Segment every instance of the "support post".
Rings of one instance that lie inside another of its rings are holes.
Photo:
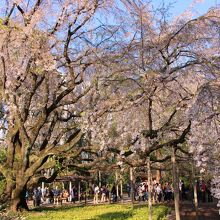
[[[151,166],[150,157],[148,157],[147,165],[148,173],[148,202],[149,216],[149,220],[152,220],[152,216],[153,212],[152,207],[152,183],[151,170]]]
[[[85,204],[87,204],[87,182],[85,180]]]
[[[120,182],[120,194],[121,200],[123,203],[123,182],[121,177]]]
[[[45,187],[45,183],[43,181],[42,184],[41,189],[42,197],[44,200]]]
[[[99,187],[100,189],[102,184],[101,183],[101,171],[98,171],[98,177]]]
[[[130,181],[131,193],[131,197],[132,207],[133,209],[134,201],[134,180],[133,171],[133,167],[130,167]]]
[[[119,192],[118,179],[118,172],[116,169],[115,177],[116,189],[116,193],[118,199],[119,197]]]
[[[80,204],[81,198],[81,191],[80,187],[81,189],[81,184],[79,180],[78,187],[78,200]]]
[[[195,168],[194,161],[192,161],[192,171],[193,187],[194,203],[196,214],[196,220],[198,220],[198,201],[197,188],[196,177],[195,172]]]
[[[174,194],[174,198],[175,210],[176,220],[180,220],[180,216],[179,199],[179,181],[177,171],[176,154],[176,148],[174,147],[172,147],[172,158],[171,156],[173,171],[172,169],[173,173],[173,178]]]
[[[73,201],[72,200],[72,183],[73,182],[69,181],[69,202]]]

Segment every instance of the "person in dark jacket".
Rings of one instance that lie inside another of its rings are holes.
[[[111,192],[113,200],[113,202],[117,202],[117,192],[116,187],[117,186],[113,185]]]

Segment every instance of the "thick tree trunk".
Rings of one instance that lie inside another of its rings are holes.
[[[10,198],[12,193],[12,191],[14,187],[13,180],[12,181],[11,177],[7,177],[9,178],[6,178],[6,183],[4,191],[3,191],[6,196]]]
[[[6,180],[6,184],[4,188],[3,192],[0,196],[0,199],[1,209],[4,209],[5,208],[10,204],[11,200],[12,191],[14,186],[13,182],[10,177],[7,177]]]
[[[9,179],[11,180],[7,180],[6,178],[6,186],[5,193],[10,196],[12,193],[13,188],[13,184],[11,178]]]
[[[151,173],[151,169],[150,158],[149,156],[147,164],[148,174],[148,202],[149,216],[148,214],[149,220],[152,220],[152,213],[153,215],[152,211],[153,213],[152,206],[152,188]]]
[[[1,210],[6,208],[10,201],[10,195],[9,195],[4,192],[0,195],[0,213],[1,211]]]
[[[11,211],[16,212],[19,210],[19,205],[20,201],[19,197],[12,199],[11,203],[10,208]]]
[[[172,151],[172,157],[173,173],[173,178],[174,194],[174,200],[175,208],[176,220],[180,220],[180,216],[179,201],[180,201],[179,198],[179,181],[177,171],[177,165],[176,160],[175,149],[173,146]]]
[[[160,183],[161,178],[162,174],[161,176],[161,170],[156,170],[156,182],[159,183]],[[160,169],[160,165],[158,162],[158,166]]]
[[[15,188],[12,193],[11,203],[10,206],[10,210],[14,212],[16,212],[23,209],[28,210],[29,210],[26,200],[26,192],[27,188],[25,184],[24,186],[20,186]]]

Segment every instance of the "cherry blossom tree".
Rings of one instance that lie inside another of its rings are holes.
[[[114,5],[114,16],[108,27],[99,18],[104,10],[110,13],[109,1],[99,0],[66,0],[56,1],[42,0],[30,1],[22,0],[14,1],[5,1],[5,7],[1,8],[0,33],[1,62],[0,67],[1,80],[0,84],[3,112],[1,124],[5,131],[3,141],[7,157],[0,165],[0,170],[6,181],[5,198],[11,202],[11,209],[15,211],[21,206],[25,206],[25,189],[32,184],[53,179],[57,171],[47,178],[43,175],[46,168],[55,167],[56,160],[61,154],[63,159],[71,154],[71,160],[82,158],[82,151],[90,151],[90,155],[97,152],[97,156],[117,158],[118,165],[125,163],[134,166],[149,165],[149,159],[162,162],[170,159],[171,153],[181,149],[188,136],[191,134],[193,150],[198,157],[197,151],[202,144],[197,143],[199,136],[206,133],[206,123],[203,127],[203,133],[198,132],[202,127],[199,114],[203,112],[202,108],[196,110],[197,105],[192,103],[198,99],[206,100],[206,96],[198,91],[209,82],[217,79],[219,75],[219,7],[211,9],[205,14],[198,17],[188,11],[172,19],[167,18],[167,7],[156,11],[148,1],[121,1],[119,5]],[[211,140],[217,150],[218,142],[216,129]],[[88,141],[86,145],[81,145],[82,135]],[[162,150],[166,153],[159,158],[156,152]],[[189,109],[196,113],[197,119],[192,118]],[[214,126],[218,122],[209,120],[209,126]],[[178,185],[175,185],[175,195],[178,195]],[[177,220],[179,215],[177,201]]]
[[[22,1],[5,1],[5,6],[1,8],[0,33],[0,55],[1,59],[0,68],[1,79],[0,84],[0,92],[4,114],[2,122],[5,131],[2,144],[5,150],[6,158],[0,165],[0,171],[6,181],[6,187],[5,192],[2,196],[2,202],[9,201],[11,210],[16,211],[20,208],[28,208],[25,199],[25,194],[27,187],[42,181],[51,181],[56,175],[56,161],[60,156],[71,154],[73,158],[78,156],[87,149],[79,144],[83,133],[81,122],[81,114],[87,107],[87,103],[82,101],[85,96],[89,96],[96,78],[95,73],[98,75],[100,62],[102,55],[102,44],[109,35],[107,31],[103,33],[103,26],[92,21],[98,11],[105,7],[107,2],[98,0],[84,1],[71,0],[57,1],[40,0],[32,1],[20,0]],[[49,176],[44,176],[44,170],[53,167],[55,171]],[[98,33],[102,34],[100,38]]]
[[[219,142],[220,144],[219,137],[220,122],[219,119],[219,103],[220,99],[219,88],[219,76],[218,78],[202,86],[199,91],[197,96],[193,107],[190,112],[190,116],[192,117],[192,128],[190,137],[189,141],[191,145],[191,152],[193,153],[196,164],[199,168],[201,173],[209,173],[213,177],[212,184],[212,193],[218,200],[220,199],[219,194],[219,182],[220,174],[219,172],[220,168],[219,163],[220,149]]]
[[[92,135],[94,142],[101,145],[102,149],[112,150],[121,156],[118,159],[131,164],[146,164],[148,156],[159,149],[164,148],[169,149],[168,157],[171,153],[171,147],[175,153],[178,149],[184,152],[181,145],[185,142],[190,134],[192,119],[186,114],[187,110],[191,108],[194,98],[197,97],[199,88],[206,83],[218,77],[219,59],[219,8],[210,9],[205,15],[195,18],[193,14],[189,13],[185,13],[175,18],[171,22],[164,18],[163,14],[154,14],[151,9],[150,4],[145,4],[141,1],[126,1],[125,6],[126,10],[121,13],[119,19],[124,23],[127,28],[126,38],[124,46],[124,52],[120,62],[112,73],[106,79],[106,88],[111,81],[119,84],[111,88],[111,83],[108,90],[115,105],[108,108],[104,111],[99,111],[97,107],[97,114],[106,114],[106,119],[97,121],[93,110],[90,114]],[[175,195],[178,195],[178,182],[176,179]],[[176,218],[180,218],[178,210],[178,200],[176,204],[177,213]],[[105,101],[110,103],[110,97]],[[145,138],[141,138],[142,133]],[[192,131],[191,136],[195,135]]]

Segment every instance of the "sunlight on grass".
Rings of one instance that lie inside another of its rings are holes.
[[[148,215],[148,210],[147,206],[135,206],[133,211],[130,205],[120,205],[116,204],[114,205],[100,205],[96,206],[76,207],[67,207],[50,209],[37,211],[33,211],[28,214],[26,219],[29,220],[146,220]],[[153,220],[166,220],[165,216],[169,213],[170,209],[164,206],[155,206],[153,210]]]

